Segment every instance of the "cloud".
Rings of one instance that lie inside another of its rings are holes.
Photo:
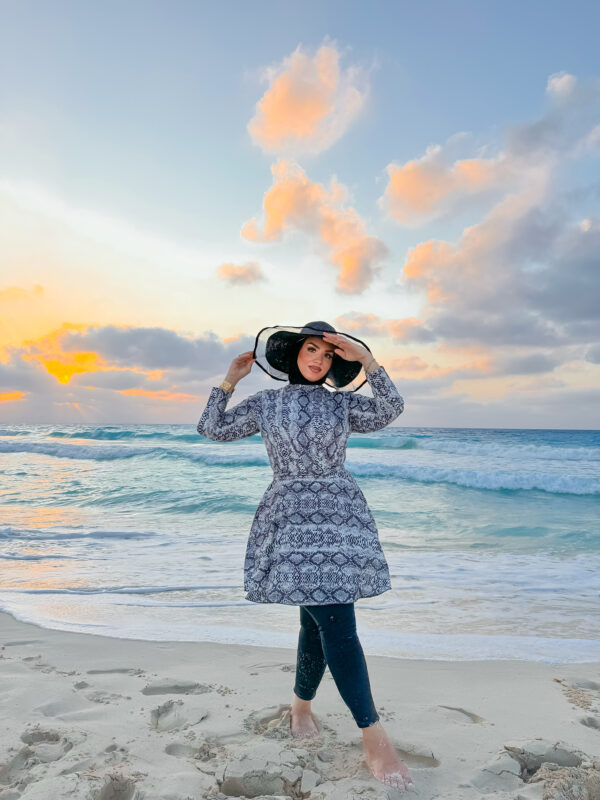
[[[419,314],[423,327],[435,340],[460,344],[479,343],[488,347],[561,348],[559,358],[572,358],[568,345],[579,346],[579,357],[583,357],[583,349],[596,341],[600,333],[600,316],[597,299],[600,294],[600,219],[590,214],[577,219],[558,188],[558,174],[562,161],[582,153],[578,146],[598,124],[590,120],[600,109],[600,84],[581,87],[562,76],[553,76],[552,92],[570,97],[568,102],[558,103],[540,120],[514,127],[507,135],[507,146],[501,157],[506,175],[519,176],[480,221],[466,228],[456,243],[434,239],[423,240],[408,251],[399,286],[422,293],[426,301]],[[584,192],[578,200],[593,203],[594,192]],[[533,373],[537,371],[535,358],[524,358]],[[406,333],[406,322],[400,321],[400,333]],[[547,352],[549,368],[554,356]]]
[[[600,391],[596,389],[570,389],[553,385],[541,391],[537,382],[532,385],[511,393],[510,402],[503,398],[482,403],[462,394],[452,395],[436,393],[434,385],[417,384],[426,390],[418,395],[411,385],[404,381],[398,386],[405,399],[406,404],[403,416],[403,425],[418,426],[427,426],[433,423],[440,427],[456,427],[543,428],[564,428],[566,423],[573,428],[592,429],[597,427],[597,409],[600,404]],[[569,409],[569,418],[565,421],[565,409]]]
[[[523,355],[499,358],[496,367],[496,372],[503,375],[530,375],[544,373],[553,371],[557,365],[561,364],[561,358],[556,354],[548,354],[540,352]]]
[[[340,54],[334,42],[321,46],[312,58],[299,47],[280,64],[264,69],[264,77],[270,86],[257,104],[255,114],[248,124],[247,129],[254,142],[266,152],[289,155],[314,154],[324,151],[340,138],[363,109],[368,92],[366,72],[357,66],[350,66],[343,72],[339,66]]]
[[[600,364],[600,343],[598,343],[588,349],[585,355],[585,360],[593,364]]]
[[[259,263],[254,261],[250,261],[242,265],[236,265],[232,263],[223,263],[217,269],[217,275],[224,281],[233,285],[251,285],[266,280]]]
[[[452,156],[458,146],[468,145],[469,137],[463,133],[451,137],[446,145],[430,145],[422,156],[400,164],[393,162],[387,165],[388,183],[377,204],[392,219],[405,226],[413,227],[439,217],[449,218],[465,211],[488,206],[509,192],[516,196],[527,191],[530,179],[537,183],[544,172],[549,179],[565,159],[574,159],[597,152],[600,148],[600,126],[597,121],[599,109],[600,81],[593,79],[582,85],[572,75],[563,72],[550,75],[546,89],[552,105],[540,119],[513,126],[507,133],[505,147],[492,158],[479,154],[462,157]]]
[[[501,156],[495,159],[477,158],[460,159],[451,164],[447,163],[446,154],[441,146],[431,146],[420,159],[414,159],[402,164],[390,163],[386,168],[389,178],[388,184],[377,204],[392,218],[404,225],[414,226],[441,214],[457,208],[459,200],[473,196],[481,202],[481,193],[491,190],[500,190],[509,183],[511,178],[509,166]]]
[[[391,320],[384,320],[373,314],[351,312],[347,314],[338,316],[335,320],[337,329],[352,332],[356,332],[362,335],[372,335],[389,336],[394,339],[401,340],[405,343],[413,342],[424,343],[435,341],[436,337],[427,327],[423,321],[414,317]]]
[[[581,153],[582,154],[592,153],[600,151],[600,124],[598,124],[582,137],[577,148],[577,154]]]
[[[436,364],[430,364],[417,356],[410,356],[405,358],[392,359],[390,368],[395,375],[402,376],[411,376],[416,372],[419,380],[426,379],[449,378],[448,383],[453,383],[456,379],[478,377],[492,373],[491,357],[487,356],[474,360],[453,365],[443,366]]]
[[[554,74],[548,77],[546,92],[550,95],[561,99],[569,96],[573,94],[577,83],[576,78],[572,75],[562,71]]]
[[[200,409],[212,385],[218,385],[236,356],[253,348],[255,336],[241,334],[223,339],[210,330],[197,337],[188,337],[171,330],[156,327],[146,328],[66,324],[18,347],[7,347],[8,360],[0,365],[0,398],[5,422],[25,422],[35,420],[66,422],[77,420],[95,422],[185,422],[190,420],[190,403],[196,403]],[[272,381],[257,367],[245,380],[240,390],[240,401],[244,395],[272,385]]]
[[[379,269],[379,263],[388,255],[388,249],[379,239],[366,233],[364,223],[353,207],[343,207],[348,198],[348,191],[333,178],[328,189],[318,183],[311,182],[298,164],[285,160],[278,160],[271,168],[273,176],[273,185],[266,194],[264,200],[265,221],[260,231],[254,218],[244,225],[241,232],[242,237],[250,241],[269,242],[280,240],[287,231],[302,231],[310,237],[326,252],[329,263],[338,271],[337,290],[342,293],[355,294],[362,292],[369,286]]]

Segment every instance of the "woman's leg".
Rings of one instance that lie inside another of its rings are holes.
[[[357,634],[354,607],[354,603],[322,606],[306,606],[307,610],[315,621],[320,632],[324,654],[333,678],[344,701],[349,708],[358,726],[362,731],[366,760],[373,775],[384,784],[397,788],[413,789],[414,785],[406,765],[395,750],[382,726],[373,702],[365,657]]]
[[[311,737],[318,734],[319,730],[311,711],[311,701],[314,697],[323,675],[326,663],[322,648],[320,634],[317,626],[313,619],[304,608],[300,605],[300,627],[298,643],[296,675],[294,689],[294,697],[291,706],[290,728],[293,736],[298,737],[307,736]]]
[[[342,698],[350,710],[359,728],[366,728],[379,720],[379,716],[375,708],[371,692],[367,666],[362,647],[357,634],[354,607],[354,603],[304,607],[315,623],[320,634],[324,657]]]
[[[313,618],[304,607],[300,605],[300,628],[298,642],[296,674],[294,692],[300,699],[308,701],[313,699],[324,673],[326,664],[319,629]]]

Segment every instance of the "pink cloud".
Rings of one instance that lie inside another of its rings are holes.
[[[448,165],[446,155],[440,146],[430,147],[420,159],[411,160],[403,164],[390,163],[386,168],[389,178],[384,194],[378,201],[380,207],[399,223],[407,225],[419,224],[434,216],[447,211],[459,199],[503,186],[510,174],[502,157],[495,159],[477,158],[459,159]]]
[[[217,269],[217,275],[223,280],[233,285],[250,285],[262,281],[265,277],[259,263],[254,261],[251,261],[241,265],[236,265],[232,263],[223,263]]]
[[[379,268],[379,263],[388,253],[386,246],[377,238],[366,233],[364,223],[353,207],[343,207],[348,195],[346,188],[333,179],[328,190],[322,185],[310,181],[300,166],[287,160],[280,160],[271,167],[274,180],[273,185],[264,198],[265,218],[261,232],[253,218],[244,225],[241,232],[242,237],[250,241],[267,242],[281,239],[285,232],[291,230],[303,231],[325,250],[329,263],[338,270],[337,291],[352,294],[360,293],[369,286]]]
[[[270,86],[257,104],[255,114],[248,124],[247,128],[254,142],[267,152],[293,154],[322,152],[340,138],[363,108],[367,94],[366,78],[362,70],[354,66],[342,72],[339,66],[340,55],[334,43],[321,46],[312,58],[301,50],[300,46],[280,64],[265,70],[265,77]]]

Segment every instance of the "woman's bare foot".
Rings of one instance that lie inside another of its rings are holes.
[[[401,789],[414,790],[414,784],[407,767],[396,752],[381,724],[378,720],[374,725],[362,729],[364,750],[367,763],[372,774],[376,779],[389,786]]]
[[[293,738],[312,737],[319,734],[319,730],[311,711],[310,702],[302,700],[295,695],[291,705],[290,716],[290,727]]]

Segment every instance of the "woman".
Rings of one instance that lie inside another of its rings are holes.
[[[260,331],[254,351],[244,352],[233,360],[223,384],[212,389],[196,430],[201,434],[216,441],[231,441],[261,432],[275,476],[261,499],[252,524],[245,555],[244,584],[248,601],[296,605],[300,606],[300,627],[293,701],[290,713],[292,736],[315,736],[321,730],[310,709],[327,664],[336,685],[362,733],[366,761],[375,779],[397,788],[414,789],[413,781],[383,729],[373,702],[365,657],[356,630],[354,603],[358,598],[378,595],[392,588],[388,566],[380,544],[376,526],[361,489],[344,466],[347,439],[351,432],[373,432],[386,426],[403,411],[403,400],[384,368],[377,363],[364,343],[348,334],[340,336],[328,322],[310,322],[301,329],[278,326]],[[224,410],[238,381],[250,372],[253,362],[277,379],[287,375],[288,383],[283,388],[261,390],[228,411]],[[340,390],[351,383],[363,367],[374,398]],[[265,368],[255,356],[258,345],[265,339]],[[325,381],[339,391],[332,392],[323,387]]]

